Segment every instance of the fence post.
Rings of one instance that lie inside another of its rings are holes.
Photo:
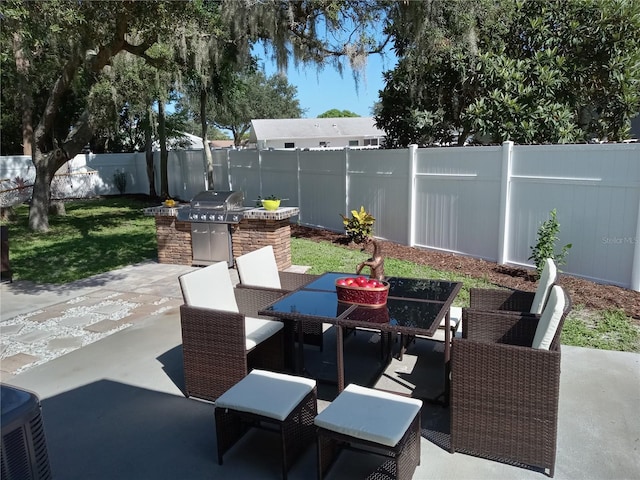
[[[513,142],[509,141],[505,141],[502,145],[501,191],[500,192],[499,230],[498,260],[497,264],[505,264],[509,258],[509,254],[508,250],[509,244],[510,220],[510,205],[511,201],[510,196],[511,177],[513,146]]]
[[[636,227],[636,234],[634,240],[634,251],[633,256],[631,276],[630,285],[630,289],[636,291],[640,291],[640,203],[639,201],[638,210],[637,220]]]
[[[409,197],[408,202],[408,206],[409,210],[408,215],[408,245],[412,247],[415,245],[415,225],[416,221],[415,214],[415,199],[416,195],[415,188],[416,165],[417,159],[417,145],[413,144],[408,147],[409,161],[409,166],[408,179],[409,183],[408,188],[408,193]]]
[[[344,210],[346,215],[349,216],[350,209],[349,208],[350,201],[349,182],[349,148],[345,147],[343,150],[345,157],[344,167],[345,195],[345,201]],[[353,208],[358,208],[354,206]]]

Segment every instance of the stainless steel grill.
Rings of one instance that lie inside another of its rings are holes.
[[[195,223],[239,223],[243,217],[243,211],[246,210],[243,205],[244,199],[243,193],[239,191],[220,191],[206,190],[195,195],[192,199],[189,206],[184,206],[178,209],[177,220]]]
[[[193,265],[208,265],[221,261],[227,261],[229,267],[233,266],[233,261],[231,231],[231,226],[240,222],[246,209],[243,205],[245,195],[239,191],[220,191],[206,190],[195,195],[188,206],[182,206],[177,213],[177,220],[191,223],[191,229],[193,260]]]

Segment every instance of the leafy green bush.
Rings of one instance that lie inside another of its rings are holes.
[[[370,213],[366,212],[364,206],[361,206],[360,211],[352,210],[350,218],[340,214],[343,220],[343,223],[349,240],[359,244],[364,242],[372,237],[375,218]]]
[[[555,208],[550,213],[550,218],[543,222],[538,229],[537,238],[537,242],[535,246],[531,246],[532,254],[528,259],[533,259],[535,263],[536,269],[539,277],[544,267],[545,259],[549,258],[553,259],[558,266],[566,263],[564,259],[568,251],[572,246],[572,244],[566,244],[559,253],[556,253],[555,245],[558,239],[558,234],[560,226],[557,220],[557,213]]]

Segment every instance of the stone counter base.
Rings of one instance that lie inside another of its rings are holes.
[[[268,245],[272,245],[279,270],[285,270],[291,266],[291,231],[289,219],[277,220],[270,220],[248,219],[245,218],[236,226],[232,234],[232,244],[234,258]]]
[[[268,245],[272,245],[279,271],[291,267],[291,254],[290,239],[291,231],[289,219],[277,220],[251,219],[243,219],[239,224],[231,226],[232,236],[232,250],[234,258]],[[192,265],[193,259],[191,233],[191,223],[179,221],[173,216],[155,215],[159,263],[173,264]]]

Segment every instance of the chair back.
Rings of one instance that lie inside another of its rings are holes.
[[[571,303],[567,301],[563,288],[558,285],[554,285],[551,290],[548,300],[538,322],[532,344],[532,348],[549,350],[564,316],[568,310]]]
[[[542,314],[544,308],[553,285],[557,279],[557,268],[554,262],[551,258],[547,258],[541,274],[536,292],[531,307],[530,313],[539,315]]]
[[[190,306],[234,312],[239,312],[234,292],[233,284],[228,269],[228,265],[226,261],[222,261],[200,269],[184,274],[179,277],[179,281],[183,297],[185,304]]]
[[[273,247],[269,245],[243,255],[236,258],[236,266],[239,276],[241,284],[251,286],[278,289],[282,289]]]

